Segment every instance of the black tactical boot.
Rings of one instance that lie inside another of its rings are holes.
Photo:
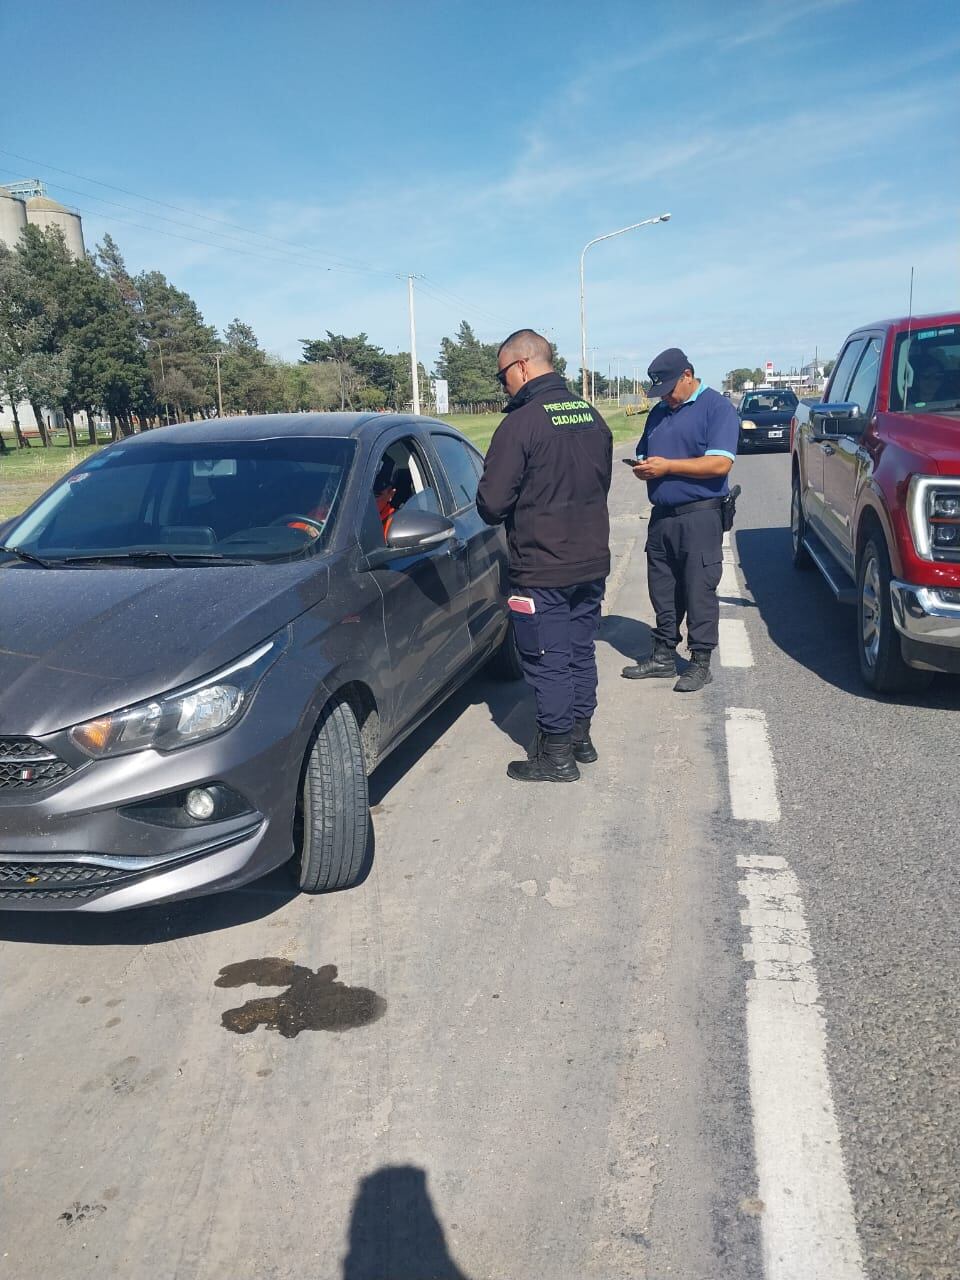
[[[538,748],[535,757],[521,761],[514,761],[509,764],[507,772],[510,778],[521,781],[570,782],[579,780],[580,774],[575,760],[571,733],[561,734],[540,733],[538,737]]]
[[[691,662],[673,687],[676,692],[691,692],[698,691],[713,680],[710,670],[710,651],[694,651],[691,656]]]
[[[573,746],[573,754],[576,761],[581,764],[592,763],[598,761],[598,754],[590,736],[591,719],[587,718],[577,718],[575,722],[572,736]]]
[[[653,654],[649,657],[638,661],[636,665],[623,668],[621,674],[623,678],[632,679],[655,678],[673,678],[676,674],[675,651],[664,644],[657,642],[654,648]]]

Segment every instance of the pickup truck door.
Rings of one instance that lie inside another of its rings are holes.
[[[875,413],[878,376],[882,351],[882,336],[872,334],[866,339],[855,370],[846,387],[841,389],[844,402],[859,404],[860,416],[851,420],[851,431],[829,440],[824,457],[824,524],[829,546],[851,577],[855,576],[855,535],[853,523],[859,492],[869,472],[870,456],[862,445],[863,434]]]
[[[825,490],[826,480],[826,469],[836,452],[836,437],[823,435],[818,426],[815,407],[811,412],[810,430],[804,436],[802,464],[805,468],[807,490],[805,509],[808,522],[814,530],[828,545],[831,551],[837,552],[833,542],[832,526],[828,518]],[[847,342],[840,355],[824,395],[824,403],[839,402],[851,380],[855,368],[866,344],[865,337],[857,336]]]

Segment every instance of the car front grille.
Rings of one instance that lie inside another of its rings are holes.
[[[59,781],[73,772],[71,766],[37,742],[28,738],[14,738],[0,737],[0,792],[25,788],[41,789]]]
[[[140,873],[129,870],[85,865],[71,862],[32,862],[26,859],[22,861],[0,861],[0,898],[10,898],[89,897],[116,887],[136,877]]]

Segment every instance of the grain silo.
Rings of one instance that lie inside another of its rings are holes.
[[[14,197],[4,188],[0,186],[0,243],[12,250],[17,247],[21,232],[27,223],[26,207],[24,201]]]
[[[46,196],[36,196],[27,200],[26,205],[27,221],[45,231],[53,227],[59,228],[63,233],[68,251],[76,258],[81,258],[85,253],[80,215]]]

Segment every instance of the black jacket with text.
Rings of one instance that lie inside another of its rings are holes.
[[[550,373],[528,381],[506,407],[506,416],[491,440],[477,495],[478,512],[487,524],[505,523],[509,544],[511,581],[517,586],[551,588],[570,586],[606,577],[610,571],[608,496],[612,467],[612,433],[600,415],[586,402],[572,393],[559,373]]]

